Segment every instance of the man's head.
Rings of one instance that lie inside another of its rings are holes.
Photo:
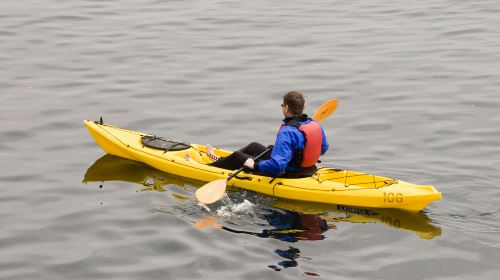
[[[283,108],[283,112],[286,117],[296,116],[300,116],[303,114],[304,106],[305,101],[302,94],[300,92],[296,91],[290,91],[283,96],[283,102],[282,106]]]

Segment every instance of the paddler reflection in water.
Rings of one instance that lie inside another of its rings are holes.
[[[327,151],[329,146],[323,129],[319,123],[313,120],[303,113],[305,100],[300,92],[296,91],[290,91],[283,96],[282,111],[285,118],[279,131],[271,151],[254,162],[253,158],[265,151],[266,147],[259,143],[253,142],[241,149],[233,153],[226,157],[218,157],[211,146],[207,144],[207,154],[215,161],[208,165],[233,170],[237,169],[243,166],[259,174],[274,177],[285,177],[294,178],[311,176],[316,170],[316,163],[323,154]]]
[[[268,229],[264,229],[260,232],[256,232],[234,229],[227,226],[220,226],[221,229],[234,233],[251,235],[262,238],[272,238],[287,242],[293,243],[305,240],[311,241],[322,240],[326,238],[324,234],[327,230],[336,228],[335,224],[327,222],[322,216],[314,214],[307,214],[275,208],[269,208],[265,207],[262,211],[258,211],[255,213],[257,217],[265,219],[272,228]],[[289,246],[287,250],[277,249],[274,251],[278,256],[286,258],[275,265],[268,265],[268,267],[279,272],[282,268],[294,267],[298,265],[298,258],[310,259],[300,255],[300,249]],[[307,272],[306,274],[310,276],[320,276],[315,273]]]
[[[327,230],[336,228],[334,224],[328,224],[328,222],[319,215],[302,213],[277,209],[276,210],[270,209],[263,214],[256,214],[261,218],[265,219],[272,228],[273,229],[265,229],[260,232],[254,232],[232,229],[223,225],[221,228],[227,231],[252,235],[263,238],[273,238],[288,242],[296,242],[300,240],[322,240],[325,238],[324,234]]]
[[[294,243],[303,240],[307,240],[312,241],[325,239],[324,233],[328,230],[336,228],[334,224],[330,224],[319,215],[310,214],[306,214],[280,209],[269,209],[263,214],[257,212],[257,216],[266,220],[273,228],[269,229],[264,229],[261,233],[234,229],[222,225],[221,229],[231,232],[241,234],[247,234],[263,238],[274,238],[282,241]],[[298,258],[310,259],[300,255],[300,249],[289,246],[287,250],[277,249],[273,252],[286,259],[281,261],[276,265],[268,265],[268,267],[278,272],[283,268],[294,267],[298,265]],[[320,276],[314,273],[306,272],[311,276]]]

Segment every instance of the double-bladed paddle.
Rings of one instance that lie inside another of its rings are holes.
[[[321,122],[324,120],[335,111],[338,105],[338,100],[336,99],[331,99],[321,105],[315,112],[312,118],[316,121]]]

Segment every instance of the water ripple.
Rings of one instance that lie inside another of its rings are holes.
[[[196,279],[218,279],[228,274],[237,279],[295,279],[305,277],[332,279],[415,279],[470,278],[495,279],[500,270],[498,201],[500,120],[497,110],[500,104],[499,28],[497,0],[458,2],[449,0],[405,2],[391,0],[375,1],[219,1],[62,1],[48,0],[0,4],[0,86],[3,107],[0,111],[0,221],[4,226],[0,236],[0,278],[11,279]],[[194,191],[201,183],[185,181],[132,162],[93,163],[103,154],[80,121],[104,116],[105,122],[127,128],[235,150],[252,140],[272,144],[281,119],[281,95],[292,88],[306,93],[306,111],[310,114],[327,99],[338,98],[340,106],[323,124],[332,148],[323,158],[323,163],[398,178],[421,184],[435,184],[444,197],[418,215],[395,214],[363,215],[351,209],[337,208],[304,213],[301,204],[280,202],[254,193],[230,190],[229,201],[205,209],[194,201]],[[94,165],[99,178],[81,183],[87,168]],[[319,226],[305,227],[303,222],[308,220]]]

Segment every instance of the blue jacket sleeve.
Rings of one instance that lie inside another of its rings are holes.
[[[282,129],[278,134],[272,151],[271,158],[267,160],[259,161],[256,167],[258,171],[264,173],[269,174],[273,176],[278,176],[284,173],[287,166],[293,155],[293,145],[292,143],[294,135],[291,131],[287,131],[287,129]]]
[[[324,155],[327,151],[329,148],[329,144],[328,142],[324,131],[322,127],[322,144],[321,155]]]

